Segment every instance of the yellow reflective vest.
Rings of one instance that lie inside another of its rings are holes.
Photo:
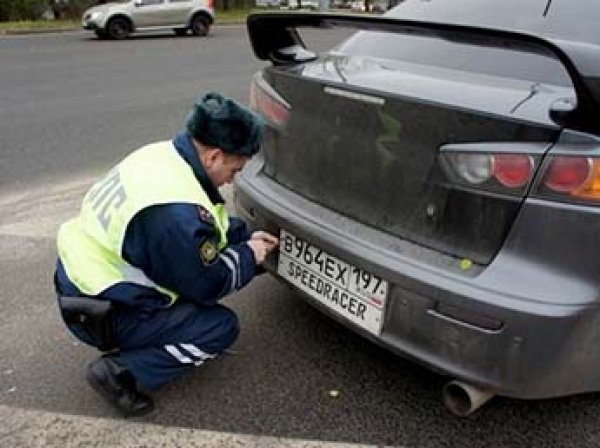
[[[140,269],[126,262],[122,256],[122,249],[128,223],[142,210],[153,205],[173,203],[188,203],[202,206],[212,215],[219,240],[219,251],[227,245],[228,216],[223,204],[213,204],[196,178],[191,167],[179,154],[170,140],[147,145],[127,157],[86,193],[78,216],[62,225],[59,230],[57,238],[58,253],[69,279],[82,293],[92,296],[99,295],[108,288],[120,282],[129,282],[153,288],[171,297],[173,303],[179,295],[155,283]]]

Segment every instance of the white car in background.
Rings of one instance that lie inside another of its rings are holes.
[[[350,3],[350,9],[353,11],[358,11],[363,12],[367,9],[365,9],[365,4],[364,0],[355,0]]]
[[[283,6],[283,2],[280,0],[256,0],[255,3],[256,7],[263,8],[268,8],[279,7]]]
[[[99,38],[124,39],[134,32],[173,29],[177,35],[185,35],[188,31],[197,36],[206,36],[211,26],[214,22],[214,0],[122,0],[92,7],[84,12],[82,19],[82,25],[84,29],[94,31]]]
[[[318,10],[319,8],[319,1],[317,0],[290,0],[289,3],[289,8],[307,9],[314,10]]]
[[[302,7],[305,8],[315,10],[319,9],[319,1],[317,0],[302,0]]]

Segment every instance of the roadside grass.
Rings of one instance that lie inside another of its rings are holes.
[[[0,22],[0,33],[13,31],[40,30],[79,29],[81,28],[81,22],[78,20],[36,20],[34,21],[29,20],[25,21],[12,21]],[[238,23],[244,23],[248,14],[257,10],[253,9],[234,9],[225,11],[217,11],[215,15],[215,20],[216,24]]]
[[[36,20],[34,21],[28,20],[26,21],[14,21],[0,22],[0,31],[19,30],[26,30],[33,29],[31,30],[54,29],[75,28],[81,26],[80,21],[68,20]]]

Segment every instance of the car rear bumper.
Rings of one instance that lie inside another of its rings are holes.
[[[253,228],[263,228],[277,234],[282,229],[289,230],[339,258],[383,277],[390,285],[382,332],[377,336],[364,331],[319,302],[304,294],[305,299],[342,323],[396,353],[414,360],[440,373],[478,385],[500,395],[522,398],[544,398],[600,390],[600,378],[596,373],[600,366],[600,333],[597,285],[573,276],[571,272],[554,272],[531,257],[521,256],[511,245],[510,236],[501,252],[489,266],[465,269],[458,259],[401,240],[334,213],[291,192],[261,174],[262,162],[257,158],[235,181],[235,205],[240,215]],[[276,275],[277,259],[268,259],[267,269]],[[525,282],[518,278],[521,272],[528,273]]]

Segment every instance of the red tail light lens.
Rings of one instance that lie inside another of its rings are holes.
[[[523,154],[496,154],[493,159],[494,161],[494,176],[503,186],[510,188],[518,188],[522,187],[528,183],[531,177],[533,171],[534,165],[533,159],[529,155]]]
[[[290,113],[290,106],[271,88],[264,82],[259,83],[256,79],[251,83],[250,98],[250,106],[255,110],[259,112],[273,124],[280,128],[282,126],[288,121]]]
[[[207,0],[207,6],[212,9],[214,9],[214,0]]]
[[[552,159],[547,169],[543,182],[546,187],[555,192],[562,193],[575,193],[583,187],[590,178],[592,171],[593,164],[590,158],[585,157],[557,156]]]

